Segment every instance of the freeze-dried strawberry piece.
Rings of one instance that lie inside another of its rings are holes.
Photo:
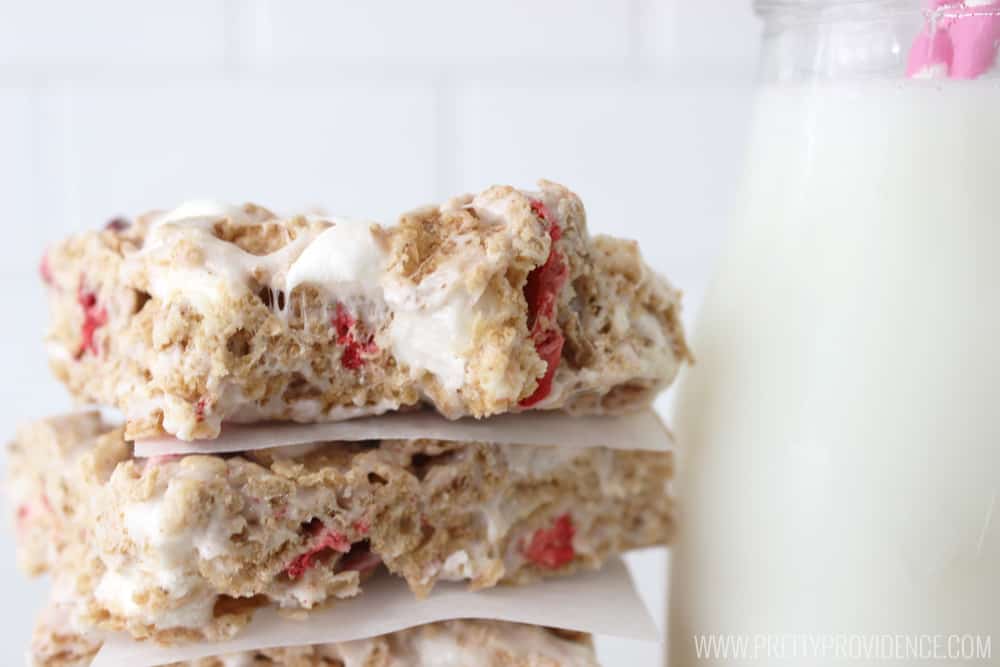
[[[572,544],[575,533],[575,529],[570,514],[564,514],[555,519],[551,528],[547,529],[538,529],[534,534],[530,542],[521,544],[521,551],[525,558],[540,567],[548,569],[557,569],[571,562],[576,555]]]
[[[46,514],[51,515],[55,514],[47,494],[43,492],[39,495],[38,502],[26,502],[19,505],[16,510],[16,524],[18,531],[23,530],[28,522],[34,519],[42,517]]]
[[[363,348],[354,341],[346,346],[342,353],[341,360],[341,365],[350,370],[358,370],[364,365],[365,361],[362,355]]]
[[[565,340],[558,327],[546,330],[533,332],[532,336],[535,344],[536,352],[547,365],[545,374],[539,380],[535,391],[528,397],[520,401],[521,407],[529,407],[543,400],[551,391],[554,375],[560,361]]]
[[[200,422],[204,420],[206,408],[206,399],[203,397],[197,401],[195,408],[195,412],[196,420]]]
[[[337,303],[335,315],[332,321],[337,337],[337,343],[343,347],[341,358],[341,365],[350,370],[359,370],[366,362],[366,356],[376,353],[378,349],[371,335],[363,342],[359,341],[355,336],[357,320],[350,315],[341,303]]]
[[[88,351],[96,356],[100,353],[95,337],[96,331],[107,323],[108,317],[106,309],[98,305],[97,294],[85,288],[82,276],[77,289],[77,300],[84,313],[84,321],[81,327],[81,342],[74,357],[78,360]]]
[[[547,226],[551,242],[549,255],[546,262],[529,273],[524,289],[524,293],[528,306],[528,320],[529,328],[534,326],[539,316],[547,316],[551,317],[557,294],[568,277],[568,271],[562,258],[555,245],[562,235],[561,227],[552,219],[547,208],[541,201],[532,200],[531,209]]]
[[[132,223],[127,218],[117,217],[112,219],[105,224],[105,229],[116,232],[120,232],[126,230],[131,227]]]
[[[542,201],[532,200],[530,210],[547,224],[551,242],[549,255],[545,263],[529,273],[524,289],[524,293],[528,306],[528,323],[536,351],[546,364],[546,370],[532,395],[520,401],[519,406],[530,407],[545,399],[551,391],[552,381],[560,360],[565,339],[555,320],[555,307],[558,295],[568,278],[568,268],[555,243],[561,239],[562,231]]]
[[[346,310],[341,303],[337,303],[333,324],[336,330],[338,342],[343,345],[347,343],[352,336],[351,331],[357,322]]]
[[[359,534],[363,535],[367,535],[370,529],[370,525],[367,520],[363,519],[359,519],[353,523],[353,527]]]
[[[351,548],[351,543],[344,534],[334,530],[325,530],[321,535],[319,540],[307,551],[298,556],[287,566],[286,571],[290,579],[295,580],[299,579],[303,574],[314,566],[320,554],[326,550],[330,550],[341,553],[347,553]]]
[[[180,454],[166,454],[164,455],[160,455],[147,458],[146,461],[148,466],[156,466],[180,460],[184,456]]]
[[[54,278],[49,263],[48,254],[46,253],[41,258],[39,266],[39,272],[45,284],[50,285],[54,285]]]
[[[531,200],[530,205],[531,211],[538,217],[544,221],[552,224],[552,217],[546,205],[540,200]]]

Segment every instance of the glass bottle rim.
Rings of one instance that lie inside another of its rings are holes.
[[[807,18],[816,12],[831,9],[848,9],[864,5],[882,7],[888,12],[895,14],[926,14],[929,10],[928,0],[754,0],[754,9],[758,16],[765,19],[774,16],[799,16],[803,18]]]

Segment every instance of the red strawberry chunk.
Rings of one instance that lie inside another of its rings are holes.
[[[330,550],[341,553],[347,553],[351,548],[351,543],[344,534],[334,530],[326,530],[321,535],[319,540],[307,551],[298,556],[287,566],[286,571],[290,579],[297,580],[316,564],[319,555],[326,550]]]
[[[341,303],[337,303],[335,316],[333,322],[337,333],[338,343],[343,345],[347,343],[352,336],[351,331],[357,322],[346,310]]]
[[[161,465],[180,460],[184,456],[180,454],[165,454],[151,457],[147,459],[147,465],[154,466]]]
[[[16,513],[16,521],[18,530],[23,530],[25,525],[31,514],[30,507],[26,504],[22,504],[18,506]]]
[[[554,328],[532,333],[537,353],[547,365],[545,373],[539,380],[535,391],[528,397],[520,401],[521,407],[530,407],[543,400],[551,391],[554,375],[560,361],[565,340],[558,328]]]
[[[41,258],[39,266],[39,272],[45,284],[50,285],[54,285],[54,278],[49,263],[48,254],[46,253]]]
[[[552,221],[552,217],[546,205],[540,200],[531,200],[530,207],[533,213],[544,221],[551,223]]]
[[[359,370],[366,362],[366,357],[376,353],[378,349],[371,335],[363,342],[358,340],[355,335],[357,320],[350,315],[341,303],[337,303],[335,315],[331,322],[336,332],[338,345],[342,346],[341,365],[350,370]]]
[[[117,217],[108,221],[105,225],[105,229],[117,232],[121,232],[128,229],[132,224],[129,219],[121,217]]]
[[[573,546],[575,531],[571,516],[567,513],[556,518],[551,528],[536,530],[529,542],[521,544],[521,551],[526,559],[542,568],[549,569],[557,569],[566,565],[574,559],[575,553]]]
[[[528,323],[537,354],[546,362],[546,370],[532,395],[520,401],[521,407],[530,407],[542,401],[551,391],[552,381],[560,360],[565,339],[555,321],[555,307],[558,295],[568,279],[568,269],[562,256],[556,248],[556,242],[561,239],[562,229],[554,220],[543,202],[534,199],[531,203],[531,210],[547,224],[551,242],[549,255],[545,263],[529,273],[524,289],[524,293],[528,306]]]
[[[106,309],[98,305],[98,301],[96,293],[85,288],[82,276],[77,291],[77,300],[84,313],[84,321],[81,327],[81,342],[74,357],[79,360],[88,351],[98,357],[99,350],[95,337],[96,331],[107,323],[108,317]]]

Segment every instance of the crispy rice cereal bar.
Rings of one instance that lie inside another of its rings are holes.
[[[365,577],[381,567],[404,579],[417,596],[426,595],[439,580],[468,581],[473,588],[525,583],[598,565],[623,550],[668,542],[673,526],[673,506],[667,492],[673,466],[670,453],[425,441],[384,441],[318,444],[224,456],[195,455],[160,459],[135,459],[120,429],[109,429],[95,412],[40,421],[22,428],[9,448],[9,472],[21,567],[32,573],[53,572],[61,598],[75,602],[74,616],[81,626],[123,631],[164,642],[231,636],[247,623],[255,609],[265,605],[300,611],[360,594]]]
[[[192,662],[176,663],[171,667],[439,667],[445,664],[455,667],[599,667],[589,635],[526,625],[494,621],[464,620],[430,624],[370,639],[304,647],[271,649],[203,659]],[[65,609],[52,605],[37,619],[28,662],[33,667],[88,667],[100,647],[100,641],[79,634],[68,628],[69,619]]]
[[[582,202],[560,185],[542,181],[538,193],[498,186],[404,215],[395,227],[383,227],[367,221],[306,216],[283,219],[258,206],[231,207],[209,202],[191,202],[169,213],[149,214],[132,223],[115,219],[103,230],[71,237],[49,249],[40,266],[50,297],[52,318],[48,346],[52,370],[80,400],[119,407],[126,416],[129,438],[169,432],[187,440],[217,437],[222,421],[292,420],[306,422],[337,420],[428,403],[448,417],[484,416],[530,409],[562,409],[577,413],[612,413],[641,408],[672,380],[688,354],[679,318],[679,294],[644,264],[635,243],[588,234]]]

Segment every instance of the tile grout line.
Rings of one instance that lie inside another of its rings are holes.
[[[41,86],[38,80],[33,80],[30,87],[30,110],[31,114],[30,125],[31,138],[30,143],[32,154],[31,158],[32,188],[31,216],[34,223],[40,227],[44,227],[45,222],[42,218],[42,213],[40,202],[46,199],[44,196],[42,158],[42,97]]]
[[[644,12],[643,7],[643,0],[629,0],[628,23],[627,29],[628,37],[628,48],[625,63],[627,69],[635,76],[640,74],[642,67],[642,54],[643,40],[642,21]]]
[[[225,0],[224,10],[225,24],[225,40],[223,76],[229,79],[237,79],[249,74],[260,74],[270,71],[272,64],[271,31],[271,6],[269,0]]]
[[[407,84],[417,80],[456,87],[465,80],[496,87],[567,88],[615,83],[627,78],[653,86],[668,83],[691,86],[708,83],[729,83],[736,77],[730,68],[708,65],[695,72],[677,65],[658,66],[647,62],[641,54],[641,44],[622,62],[597,66],[555,65],[528,66],[523,64],[502,65],[475,68],[458,65],[437,66],[430,71],[403,63],[390,63],[383,65],[359,64],[273,64],[268,56],[266,15],[257,20],[258,45],[250,47],[239,37],[233,36],[233,61],[220,68],[203,65],[179,65],[130,67],[116,66],[102,67],[61,65],[23,68],[0,65],[0,87],[28,88],[39,82],[101,88],[125,89],[137,86],[162,83],[174,84],[191,82],[212,83],[236,79],[264,85],[282,83],[297,85],[313,84],[318,76],[332,81]],[[238,56],[234,53],[243,50],[257,52]]]
[[[236,0],[224,0],[223,9],[223,39],[224,43],[223,64],[223,71],[227,77],[232,76],[236,71],[239,65],[243,39],[241,34],[240,17],[241,10]]]
[[[434,81],[434,117],[433,140],[435,153],[434,160],[434,176],[435,200],[441,200],[452,195],[458,186],[458,139],[456,123],[457,117],[457,104],[456,87],[453,81],[444,76]]]

